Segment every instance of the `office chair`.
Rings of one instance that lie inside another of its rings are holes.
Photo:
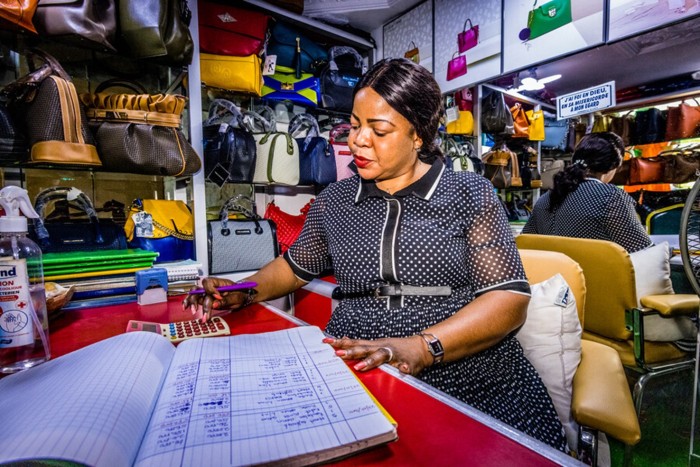
[[[647,216],[645,222],[647,232],[651,235],[676,235],[680,232],[681,219],[681,215],[685,204],[675,204],[670,206],[669,206],[652,211]]]
[[[700,306],[700,299],[694,294],[651,295],[640,298],[641,308],[637,304],[634,266],[627,251],[618,244],[608,241],[544,235],[522,234],[515,238],[518,248],[557,251],[569,256],[581,266],[586,280],[587,293],[584,314],[583,339],[607,345],[617,351],[624,367],[637,373],[638,377],[633,389],[633,394],[637,415],[640,413],[645,386],[650,380],[683,370],[693,370],[695,359],[693,355],[682,351],[672,343],[644,340],[643,315],[659,314],[663,317],[690,316],[696,315]]]
[[[579,424],[578,458],[595,466],[597,462],[597,432],[601,431],[625,444],[625,463],[631,462],[631,447],[640,440],[641,434],[638,419],[622,364],[616,351],[602,344],[582,339],[581,361],[574,376],[571,410],[575,421]],[[586,284],[583,272],[576,262],[562,253],[537,250],[519,249],[529,283],[533,284],[545,281],[558,273],[562,275],[573,293],[577,303],[579,319],[583,326],[585,316],[584,311],[586,300]]]

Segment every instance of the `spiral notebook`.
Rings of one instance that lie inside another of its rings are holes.
[[[194,260],[189,259],[180,261],[159,263],[155,266],[163,268],[167,269],[168,282],[187,281],[191,281],[199,279],[199,277],[203,275],[202,269],[203,267],[202,263]]]

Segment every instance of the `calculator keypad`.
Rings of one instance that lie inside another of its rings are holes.
[[[189,338],[200,337],[209,337],[214,336],[229,335],[230,333],[227,323],[218,317],[214,317],[209,321],[204,323],[199,320],[193,320],[181,322],[175,322],[161,325],[163,330],[163,335],[169,338],[172,342],[176,343]]]

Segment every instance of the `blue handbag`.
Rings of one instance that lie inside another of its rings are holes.
[[[569,131],[569,127],[568,120],[556,120],[555,118],[545,117],[545,138],[540,145],[544,149],[565,151],[567,147],[567,139]]]
[[[302,73],[300,78],[296,78],[294,69],[282,66],[276,66],[275,74],[263,76],[264,84],[262,90],[262,98],[277,101],[283,101],[287,100],[299,105],[314,107],[318,106],[321,92],[320,87],[320,80],[309,73]]]
[[[320,69],[328,60],[328,54],[325,48],[322,47],[295,29],[279,21],[277,21],[271,29],[271,37],[267,49],[267,55],[277,55],[276,64],[291,68],[295,70],[295,77],[300,78],[302,72],[314,72]]]
[[[294,136],[306,129],[307,133],[304,138],[295,138],[299,147],[299,154],[300,174],[299,185],[327,185],[337,180],[335,157],[332,147],[326,139],[320,136],[320,130],[317,120],[309,114],[297,114],[289,124],[289,133]]]

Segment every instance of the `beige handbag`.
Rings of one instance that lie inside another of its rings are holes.
[[[257,147],[256,164],[252,183],[271,184],[298,185],[300,177],[299,148],[297,142],[289,133],[281,132],[270,132],[266,133],[259,133],[254,135]]]

